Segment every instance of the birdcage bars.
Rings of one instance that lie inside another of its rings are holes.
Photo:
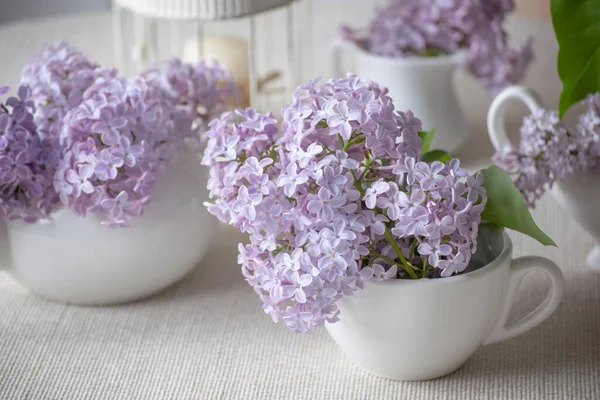
[[[245,93],[246,99],[236,106],[252,106],[262,110],[276,110],[288,100],[294,86],[303,79],[298,42],[308,40],[296,28],[298,2],[294,0],[178,0],[174,2],[163,0],[113,0],[115,63],[127,74],[134,74],[167,58],[176,57],[189,61],[204,57],[214,58],[225,64],[231,69],[236,81]],[[247,5],[257,3],[254,8]],[[202,9],[201,4],[209,5]],[[186,8],[180,4],[188,4]]]

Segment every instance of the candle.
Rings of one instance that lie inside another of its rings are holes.
[[[516,0],[516,14],[525,17],[530,17],[548,20],[548,22],[551,18],[550,13],[550,0]]]
[[[249,46],[247,41],[241,38],[230,36],[214,36],[201,38],[192,38],[187,41],[184,47],[184,61],[189,62],[196,62],[200,57],[207,58],[211,58],[225,65],[231,72],[232,76],[240,91],[240,101],[230,106],[244,108],[250,106],[250,80],[249,57]],[[202,40],[202,45],[199,45],[199,40]]]

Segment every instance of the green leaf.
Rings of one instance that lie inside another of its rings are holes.
[[[559,46],[558,61],[558,73],[563,84],[563,89],[560,100],[559,112],[561,117],[574,104],[582,100],[589,94],[600,92],[600,0],[551,0],[551,9],[553,24]]]
[[[535,239],[545,246],[556,246],[555,242],[549,237],[537,226],[530,213],[519,190],[515,186],[510,177],[504,170],[497,166],[492,166],[481,171],[484,177],[483,187],[487,190],[487,201],[482,214],[482,218],[499,226],[523,233]]]
[[[445,163],[451,159],[451,157],[449,153],[445,151],[441,150],[433,150],[426,153],[422,156],[422,161],[430,163],[431,162],[435,161],[439,161]]]
[[[437,57],[445,55],[444,51],[434,48],[425,48],[419,55],[422,57]]]
[[[435,135],[436,131],[435,129],[431,129],[433,130],[425,131],[419,131],[418,134],[422,140],[422,150],[423,154],[427,153],[429,150],[431,146],[431,144]]]

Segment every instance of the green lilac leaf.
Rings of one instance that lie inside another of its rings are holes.
[[[552,21],[559,46],[558,59],[558,73],[563,84],[563,89],[560,99],[559,113],[561,118],[569,108],[589,95],[600,91],[600,0],[551,0]]]
[[[418,134],[419,136],[422,140],[422,153],[424,154],[428,152],[431,146],[433,139],[437,130],[433,129],[432,130],[426,131],[419,131]]]
[[[450,154],[448,152],[441,150],[433,150],[426,153],[422,156],[422,160],[429,163],[435,161],[439,161],[444,163],[448,162],[451,158]]]
[[[430,48],[426,48],[428,49],[424,49],[419,55],[422,57],[437,57],[445,55],[445,53],[440,49]]]
[[[508,173],[498,166],[492,166],[481,171],[484,177],[483,187],[487,190],[487,200],[482,215],[482,219],[493,223],[501,227],[507,228],[522,233],[531,237],[546,246],[556,246],[555,242],[538,227],[530,213],[528,208],[523,199],[522,195],[512,181]]]

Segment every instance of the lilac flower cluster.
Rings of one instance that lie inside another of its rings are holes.
[[[151,195],[154,185],[167,166],[175,161],[178,153],[185,143],[194,143],[202,124],[220,110],[237,91],[229,72],[218,63],[201,61],[196,65],[182,63],[178,60],[171,60],[161,69],[148,70],[137,77],[129,79],[118,78],[116,70],[101,67],[91,62],[78,50],[63,42],[55,46],[46,46],[23,68],[18,98],[10,98],[0,111],[0,182],[2,186],[0,212],[4,218],[22,218],[29,222],[49,216],[53,206],[61,201],[79,215],[95,212],[105,217],[103,223],[112,227],[127,226],[130,218],[141,214]]]
[[[44,46],[25,66],[22,71],[20,85],[29,86],[32,91],[32,99],[35,105],[34,120],[37,130],[42,137],[51,136],[57,138],[62,128],[62,121],[67,112],[81,103],[83,99],[83,94],[99,77],[113,77],[117,74],[116,70],[101,67],[91,62],[78,50],[70,46],[65,42],[61,42],[55,46]]]
[[[521,48],[511,50],[507,43],[507,35],[502,26],[507,13],[514,9],[513,0],[447,0],[441,1],[421,0],[391,0],[386,6],[376,8],[376,13],[367,30],[356,30],[346,26],[342,28],[345,38],[374,54],[387,57],[437,56],[457,53],[464,49],[467,57],[466,65],[469,71],[481,81],[490,92],[494,93],[506,86],[520,82],[533,56],[531,39]]]
[[[477,232],[486,198],[482,175],[470,176],[455,159],[447,163],[421,161],[421,122],[410,112],[397,112],[385,90],[372,82],[349,76],[319,85],[317,79],[302,85],[294,93],[292,104],[282,109],[283,121],[280,125],[272,114],[262,115],[251,109],[222,114],[221,118],[211,122],[203,163],[210,167],[209,187],[214,203],[207,203],[208,210],[222,220],[250,234],[250,244],[239,246],[239,262],[245,277],[263,301],[263,309],[276,321],[280,319],[291,329],[298,332],[310,332],[327,321],[336,322],[339,313],[336,301],[362,287],[366,279],[421,278],[445,277],[464,271],[476,246]]]
[[[169,163],[174,161],[186,138],[191,134],[191,119],[180,120],[181,113],[173,115],[173,107],[160,90],[141,78],[99,80],[84,93],[84,101],[65,115],[60,141],[66,152],[56,172],[54,185],[62,202],[80,216],[92,211],[107,216],[103,223],[112,226],[126,226],[130,217],[141,215],[143,208],[150,200],[150,193],[158,177]]]
[[[32,222],[49,214],[52,208],[58,201],[58,197],[54,191],[52,185],[54,171],[59,161],[60,155],[56,139],[40,136],[34,123],[35,106],[31,98],[31,90],[24,85],[18,88],[18,97],[9,97],[5,104],[0,103],[0,216],[3,220],[22,219],[28,222]],[[6,95],[8,87],[0,87],[0,96]]]
[[[142,73],[141,76],[153,85],[161,89],[170,100],[181,112],[188,113],[194,120],[194,132],[199,133],[200,128],[212,117],[223,111],[226,106],[237,99],[238,91],[229,70],[214,60],[201,60],[194,64],[184,63],[177,59],[165,61],[161,69],[151,69]]]
[[[589,95],[585,101],[586,111],[580,115],[575,130],[569,131],[560,119],[556,111],[542,109],[524,118],[523,124],[520,131],[521,138],[518,150],[508,146],[495,153],[494,162],[507,171],[521,192],[527,204],[533,208],[540,197],[557,182],[572,174],[598,168],[600,157],[600,94]]]
[[[577,134],[580,138],[578,144],[573,150],[577,149],[583,156],[581,170],[589,170],[597,168],[600,164],[600,93],[589,94],[583,102],[587,108],[579,117],[576,129]]]

